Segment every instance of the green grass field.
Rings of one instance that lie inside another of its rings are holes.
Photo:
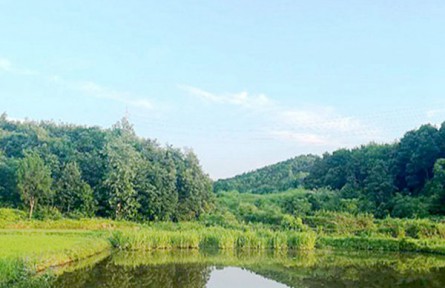
[[[14,231],[8,230],[0,232],[0,287],[41,287],[47,284],[48,275],[40,275],[40,277],[34,277],[37,273],[53,266],[57,266],[89,257],[110,248],[110,243],[103,234],[95,232],[52,231],[22,230]]]

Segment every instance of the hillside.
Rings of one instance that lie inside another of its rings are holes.
[[[377,217],[385,217],[389,215],[396,217],[424,217],[430,215],[445,215],[445,123],[438,127],[429,124],[408,132],[398,141],[391,144],[380,144],[372,143],[351,149],[340,149],[330,153],[325,153],[322,157],[310,156],[301,156],[228,179],[217,181],[214,185],[214,191],[237,191],[241,193],[249,192],[258,194],[282,191],[301,185],[310,190],[332,190],[335,194],[336,201],[345,201],[355,207],[350,207],[352,211],[372,213]]]
[[[229,179],[219,180],[214,183],[214,192],[235,190],[244,193],[253,193],[260,194],[277,192],[299,187],[302,183],[303,179],[307,176],[311,168],[319,157],[312,155],[303,155],[253,171],[239,175]]]

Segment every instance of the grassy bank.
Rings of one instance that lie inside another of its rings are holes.
[[[329,248],[333,249],[354,250],[377,251],[409,252],[416,252],[438,254],[445,255],[445,240],[420,240],[405,238],[396,239],[394,238],[383,238],[361,237],[328,237],[319,237],[317,241],[317,247],[324,249]]]
[[[47,233],[44,231],[29,231],[23,230],[19,231],[0,231],[0,287],[46,287],[50,281],[51,277],[50,273],[45,273],[35,277],[38,272],[45,271],[48,267],[58,266],[89,257],[110,248],[110,244],[101,233],[87,232],[89,233],[82,232],[78,233],[72,232],[54,231]]]

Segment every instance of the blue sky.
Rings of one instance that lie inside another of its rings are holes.
[[[109,127],[128,112],[138,134],[180,147],[191,147],[198,155],[205,170],[214,178],[227,177],[301,154],[331,151],[340,147],[352,147],[370,142],[392,142],[406,131],[425,123],[439,124],[445,120],[445,1],[296,1],[229,1],[40,1],[0,0],[0,110],[7,112],[11,119],[51,120]]]

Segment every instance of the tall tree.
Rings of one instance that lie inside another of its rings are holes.
[[[117,219],[134,219],[137,215],[138,209],[140,205],[137,198],[137,192],[135,189],[135,179],[138,167],[140,166],[140,155],[131,144],[134,137],[134,132],[125,117],[113,127],[112,135],[106,147],[106,152],[108,163],[108,171],[105,176],[104,184],[105,188],[109,195],[108,202],[112,210],[112,216]]]
[[[55,196],[55,201],[56,205],[61,212],[68,213],[75,211],[85,215],[91,216],[94,211],[94,205],[93,192],[90,186],[82,179],[80,170],[76,162],[69,162],[62,169],[60,177],[57,179],[55,187],[56,191]]]
[[[445,214],[445,159],[441,158],[436,161],[433,171],[434,175],[432,179],[425,184],[425,194],[432,197],[432,202],[431,209],[434,214]]]
[[[212,187],[212,183],[210,179],[207,175],[203,174],[196,156],[192,151],[186,151],[184,165],[179,170],[177,181],[177,185],[179,198],[179,205],[178,210],[180,219],[190,220],[191,219],[197,218],[203,213],[210,210],[213,199],[213,194],[211,193]]]
[[[29,218],[31,219],[34,211],[39,201],[50,198],[52,194],[51,187],[52,181],[50,169],[45,164],[38,154],[33,151],[26,152],[25,156],[19,163],[17,174],[17,183],[22,201],[29,207]]]

